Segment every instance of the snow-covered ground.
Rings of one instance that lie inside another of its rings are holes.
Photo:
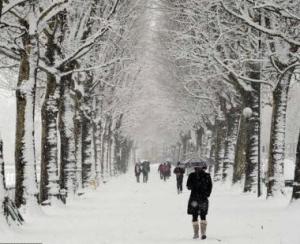
[[[95,191],[91,191],[80,198],[73,201],[66,206],[44,207],[42,215],[31,217],[23,227],[0,235],[0,242],[41,242],[45,244],[139,244],[143,243],[160,244],[174,244],[178,243],[185,244],[198,242],[214,244],[214,243],[235,244],[300,244],[300,237],[296,230],[299,225],[299,206],[288,206],[288,200],[271,201],[241,194],[237,189],[229,191],[219,186],[214,188],[210,202],[210,209],[208,219],[208,239],[204,241],[192,239],[191,217],[186,214],[186,205],[190,193],[186,190],[180,195],[176,194],[174,177],[166,182],[160,180],[154,168],[150,176],[149,184],[136,183],[132,173],[113,179]],[[298,213],[298,218],[294,215]],[[289,234],[288,239],[285,234]]]

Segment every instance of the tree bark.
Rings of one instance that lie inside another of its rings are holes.
[[[300,199],[300,130],[299,132],[298,141],[297,145],[296,158],[295,172],[294,177],[293,189],[292,196],[292,200],[296,200]]]
[[[18,88],[16,92],[17,106],[16,129],[15,154],[16,183],[15,196],[15,201],[17,208],[30,202],[34,204],[37,203],[37,197],[38,193],[37,184],[35,151],[34,124],[35,93],[35,82],[37,63],[38,61],[36,35],[31,36],[25,33],[23,39],[25,51],[22,51],[20,65],[18,83]]]
[[[79,192],[83,188],[82,173],[82,113],[81,109],[82,97],[80,92],[76,92],[76,102],[75,106],[76,108],[74,124],[75,122],[75,128],[74,126],[75,132],[75,140],[76,158],[76,188]]]
[[[85,93],[83,97],[82,118],[82,176],[83,188],[88,187],[95,178],[95,172],[92,154],[92,139],[93,135],[92,134],[93,130],[92,115],[92,99],[89,94],[87,90],[89,87],[88,85],[85,90]]]
[[[259,177],[258,175],[260,171],[259,166],[260,157],[259,159],[260,141],[260,84],[256,83],[252,85],[254,91],[248,92],[244,96],[245,100],[244,105],[252,109],[252,114],[250,118],[246,118],[247,122],[246,135],[247,139],[246,150],[246,158],[245,177],[244,192],[252,192],[257,193],[259,188]]]
[[[203,153],[206,150],[203,147],[203,143],[204,129],[205,128],[201,127],[200,128],[196,130],[196,150],[199,156],[204,156]]]
[[[114,142],[114,166],[115,172],[120,173],[121,171],[121,141],[122,139],[120,133],[120,128],[122,123],[122,119],[123,115],[120,115],[116,122],[116,124],[113,132]]]
[[[280,75],[278,83],[273,93],[273,108],[271,129],[270,142],[269,156],[268,169],[267,192],[267,197],[273,196],[280,195],[284,194],[284,170],[285,148],[286,117],[287,106],[288,98],[288,94],[290,83],[294,70],[295,69],[291,69]],[[282,66],[282,71],[284,68]]]
[[[42,148],[41,159],[41,169],[40,192],[40,201],[43,202],[49,200],[51,201],[52,197],[59,198],[59,186],[58,163],[58,140],[57,136],[58,132],[57,123],[58,110],[59,100],[59,88],[57,87],[56,78],[52,75],[48,73],[47,83],[47,87],[45,99],[42,108],[42,143],[41,150]]]
[[[246,156],[247,136],[247,123],[246,119],[242,116],[240,116],[238,129],[237,146],[235,151],[234,166],[233,179],[233,183],[235,183],[239,182],[243,179],[245,175],[246,160]]]
[[[227,184],[232,184],[233,182],[234,163],[238,133],[239,125],[239,121],[241,113],[240,114],[240,109],[236,107],[232,107],[229,111],[227,117],[227,132],[225,144],[225,149],[224,158],[223,169],[222,180]]]
[[[76,107],[75,95],[72,88],[73,87],[73,83],[71,75],[68,75],[61,78],[61,95],[59,121],[59,127],[61,142],[61,159],[60,182],[61,188],[66,190],[69,196],[75,193],[77,183],[76,182],[76,158],[75,125],[74,121],[75,119],[75,105]]]
[[[227,130],[226,123],[225,115],[226,107],[226,103],[225,99],[221,98],[220,99],[220,109],[217,116],[215,130],[216,128],[215,139],[215,153],[214,174],[214,181],[219,181],[222,179],[222,175],[225,149],[225,143]]]
[[[6,190],[5,173],[4,167],[3,152],[3,142],[1,137],[0,140],[0,225],[2,222],[6,222],[4,220],[4,203],[6,195]]]

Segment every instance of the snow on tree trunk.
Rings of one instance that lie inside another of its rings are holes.
[[[113,118],[109,117],[109,122],[107,130],[107,158],[106,162],[107,166],[106,165],[107,169],[107,175],[112,176],[112,162],[111,158],[112,150],[112,136],[111,129],[112,123],[112,119]]]
[[[55,76],[48,74],[46,93],[44,101],[42,108],[42,140],[41,167],[40,194],[40,201],[42,202],[50,200],[54,197],[58,198],[59,194],[59,186],[58,163],[58,133],[57,122],[59,99],[59,89],[57,85]]]
[[[186,134],[181,134],[180,136],[182,147],[181,156],[181,160],[185,160],[187,158],[188,148],[188,142],[190,138],[190,134],[188,133]]]
[[[35,82],[38,54],[35,32],[31,35],[25,34],[24,41],[24,46],[26,47],[26,51],[22,51],[20,65],[18,83],[18,88],[16,92],[17,104],[16,133],[15,151],[16,175],[16,181],[15,200],[17,207],[24,205],[31,205],[30,208],[37,204],[37,196],[38,192],[37,185],[36,164],[35,153],[34,122],[35,88]]]
[[[109,176],[108,150],[109,150],[108,145],[109,144],[108,131],[109,124],[110,122],[108,117],[107,115],[105,119],[104,126],[102,136],[102,154],[101,169],[101,173],[104,180]]]
[[[273,93],[273,108],[271,130],[269,155],[268,170],[267,193],[267,197],[280,195],[284,194],[284,170],[285,148],[286,119],[286,115],[288,98],[288,94],[290,83],[294,70],[295,69],[291,69],[280,75],[278,83]]]
[[[94,156],[95,170],[95,176],[96,184],[99,185],[101,176],[101,172],[102,156],[103,136],[102,131],[103,133],[103,126],[102,128],[103,123],[102,116],[102,106],[103,98],[100,94],[100,96],[94,96],[93,105],[93,119],[92,117],[93,131]]]
[[[92,99],[90,98],[90,94],[86,94],[83,98],[82,117],[82,176],[83,188],[88,187],[95,178],[95,172],[93,165],[94,165],[93,161],[92,152],[92,139],[93,127],[91,114],[92,104]]]
[[[224,159],[225,147],[226,132],[227,130],[225,117],[224,112],[225,107],[225,103],[224,99],[221,99],[221,107],[218,113],[216,120],[216,125],[215,130],[216,128],[215,141],[215,153],[214,174],[214,181],[220,181],[222,178],[222,172]]]
[[[115,154],[116,147],[115,146],[115,140],[114,136],[112,136],[111,141],[111,166],[112,172],[110,173],[114,176],[117,175],[117,168]]]
[[[94,140],[95,146],[94,144],[95,152],[95,169],[97,185],[100,181],[101,175],[102,151],[102,131],[101,120],[94,125],[94,130],[93,134],[94,136]]]
[[[102,123],[103,125],[101,133],[101,142],[100,147],[101,145],[100,163],[100,169],[102,181],[104,179],[105,169],[105,163],[106,147],[106,142],[105,135],[106,129],[105,131],[106,124],[106,120],[103,120]]]
[[[107,115],[105,121],[104,129],[103,134],[103,156],[103,166],[104,178],[106,178],[111,175],[111,163],[110,159],[111,155],[111,116]]]
[[[122,119],[123,115],[120,115],[116,122],[113,134],[114,141],[113,146],[114,144],[114,170],[118,173],[122,172],[121,171],[121,140],[120,129],[122,121]]]
[[[246,155],[247,134],[247,125],[248,125],[246,120],[244,116],[240,116],[238,128],[237,145],[238,145],[236,148],[234,162],[233,183],[236,183],[241,181],[245,175]]]
[[[121,173],[126,173],[127,171],[130,157],[130,153],[133,146],[133,144],[132,142],[127,140],[128,139],[124,139],[121,144],[121,161],[120,159],[121,164],[120,169],[121,169]]]
[[[300,199],[300,130],[299,132],[298,141],[297,145],[296,158],[295,172],[294,176],[293,189],[292,196],[292,200],[296,200]]]
[[[253,192],[257,193],[258,187],[259,159],[259,154],[260,146],[259,148],[260,140],[260,84],[252,84],[253,91],[249,92],[248,91],[244,97],[245,99],[245,106],[251,108],[252,112],[252,116],[250,118],[246,118],[247,122],[247,133],[246,156],[245,177],[244,192]]]
[[[236,146],[238,134],[239,121],[240,115],[239,109],[235,107],[233,107],[229,110],[227,118],[227,125],[228,125],[226,138],[225,145],[224,161],[223,166],[223,171],[222,178],[223,182],[229,185],[233,184],[233,180],[234,162],[235,156]]]
[[[76,126],[78,126],[81,128],[76,127],[76,131],[80,134],[76,134],[75,142],[76,144],[76,188],[79,190],[83,188],[82,171],[82,138],[81,123],[76,123]]]
[[[59,121],[59,126],[61,142],[61,161],[60,180],[61,188],[66,190],[69,196],[75,193],[77,183],[76,182],[76,158],[75,131],[75,108],[76,104],[75,95],[72,89],[72,80],[71,75],[68,75],[61,78],[61,95]]]
[[[202,147],[204,146],[203,143],[204,131],[203,127],[201,127],[197,129],[195,133],[196,133],[196,150],[198,154],[199,155],[201,156],[205,150],[206,149]]]
[[[81,121],[82,116],[81,114],[82,112],[80,108],[81,106],[81,95],[77,94],[76,95],[76,103],[75,108],[76,106],[75,119],[74,121],[75,125],[75,138],[76,158],[76,189],[80,191],[82,188],[82,119]]]
[[[6,222],[5,221],[4,215],[5,217],[4,208],[4,203],[6,195],[6,191],[5,174],[4,166],[3,153],[3,142],[1,137],[0,140],[0,225],[2,228],[2,224]]]

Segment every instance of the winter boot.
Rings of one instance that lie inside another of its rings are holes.
[[[195,239],[199,238],[199,226],[198,221],[194,221],[196,222],[192,222],[194,233],[193,239]]]
[[[207,221],[206,220],[202,220],[200,221],[201,235],[201,239],[206,239],[206,235]]]

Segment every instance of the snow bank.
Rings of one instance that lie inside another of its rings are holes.
[[[299,200],[290,204],[286,209],[282,217],[281,222],[282,220],[281,237],[281,244],[299,244],[300,242],[300,231],[299,233],[300,220],[299,215],[300,217],[300,202]]]

